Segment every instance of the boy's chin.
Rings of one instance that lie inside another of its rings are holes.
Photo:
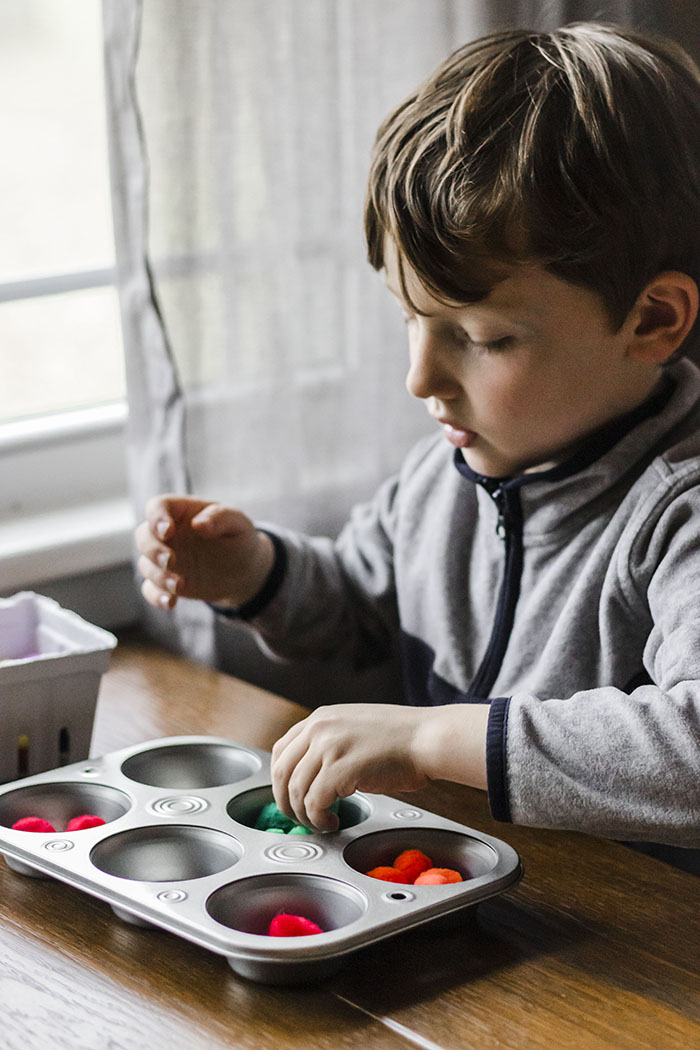
[[[495,453],[486,452],[473,448],[468,449],[460,449],[460,453],[467,464],[474,472],[486,477],[501,478],[512,477],[527,473],[534,473],[547,470],[555,466],[561,460],[554,458],[543,462],[529,463]]]
[[[515,464],[509,461],[504,457],[483,452],[475,448],[459,450],[465,462],[476,473],[488,477],[506,477],[519,472]]]

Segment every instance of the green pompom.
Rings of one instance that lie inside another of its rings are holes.
[[[273,801],[265,805],[259,813],[254,826],[258,830],[280,833],[293,834],[313,834],[312,830],[296,823],[281,812]],[[338,814],[341,799],[336,799],[329,808],[331,812]]]
[[[285,816],[281,812],[273,801],[265,805],[258,815],[255,825],[256,830],[271,831],[279,831],[288,832],[291,828],[295,826],[295,822]]]

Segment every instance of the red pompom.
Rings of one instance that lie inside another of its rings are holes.
[[[378,866],[365,873],[367,876],[384,881],[396,883],[406,884],[408,880],[403,872],[391,866]]]
[[[310,920],[301,916],[281,913],[275,916],[271,921],[268,932],[269,936],[285,937],[296,936],[304,936],[323,933],[322,929],[316,924]]]
[[[416,878],[414,885],[441,885],[460,882],[463,881],[462,876],[456,871],[452,869],[442,868],[429,868]]]
[[[12,830],[17,830],[29,832],[50,833],[55,833],[55,828],[49,822],[39,817],[33,816],[29,816],[16,821],[12,826]]]
[[[71,819],[66,828],[66,832],[71,832],[83,830],[94,827],[104,825],[105,821],[101,818],[95,815],[86,814]]]
[[[394,861],[393,866],[405,876],[405,882],[414,883],[416,878],[423,872],[433,867],[432,862],[424,853],[416,849],[408,849],[399,854]]]

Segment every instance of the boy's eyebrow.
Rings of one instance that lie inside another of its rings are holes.
[[[536,326],[531,319],[526,319],[512,315],[510,310],[507,310],[507,318],[508,323],[519,329],[523,333],[527,335],[533,335],[536,329]],[[402,305],[406,305],[402,295],[385,276],[384,284],[387,290],[397,298]],[[422,317],[431,318],[437,315],[433,313],[419,311]],[[473,305],[477,307],[482,304],[476,301]],[[464,304],[466,306],[471,304]]]
[[[504,307],[504,315],[506,321],[525,335],[532,336],[535,332],[537,328],[536,317],[531,317],[515,316],[510,309]],[[404,308],[406,305],[403,296],[394,286],[386,276],[384,278],[384,286],[388,292],[395,296]],[[473,303],[465,303],[465,307],[472,306],[479,308],[484,302],[480,300]],[[434,317],[436,314],[420,312],[421,317]]]
[[[397,298],[402,305],[406,306],[403,296],[389,281],[385,279],[385,286],[389,292]],[[421,316],[429,318],[435,316],[433,313],[418,311]]]

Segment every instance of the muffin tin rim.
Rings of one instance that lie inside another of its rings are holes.
[[[0,798],[23,787],[72,785],[114,788],[129,797],[128,811],[99,827],[78,832],[26,833],[0,825],[0,851],[40,873],[63,881],[154,926],[176,934],[228,958],[235,970],[235,959],[275,966],[275,962],[312,961],[334,958],[474,904],[516,885],[523,873],[518,856],[507,843],[465,825],[388,796],[361,792],[355,793],[369,804],[369,815],[359,823],[334,834],[335,850],[310,861],[316,870],[301,870],[294,863],[274,871],[260,870],[260,859],[273,834],[241,824],[228,814],[225,806],[238,794],[261,787],[270,787],[269,752],[223,737],[198,734],[154,738],[65,766],[0,785]],[[245,879],[309,875],[345,883],[368,900],[362,916],[334,930],[299,938],[273,938],[229,928],[207,912],[207,901],[218,890]],[[464,883],[441,887],[410,887],[411,900],[386,903],[387,885],[351,867],[343,858],[348,845],[359,838],[379,832],[407,836],[418,831],[449,831],[481,841],[493,849],[497,860],[492,870]],[[241,856],[222,871],[196,878],[145,882],[111,875],[94,866],[88,855],[104,839],[133,827],[172,827],[177,825],[205,827],[231,836],[242,850]],[[136,782],[120,771],[124,761],[141,752],[188,744],[224,746],[252,754],[260,763],[259,769],[232,783],[201,788],[173,788]],[[200,794],[213,804],[220,801],[229,828],[220,827],[209,808],[192,815],[156,815],[148,807],[157,794],[177,796]],[[73,839],[73,848],[55,860],[43,848],[48,840],[64,838]],[[187,887],[188,909],[178,912],[179,904],[157,898],[156,893]],[[388,826],[387,801],[417,816]],[[86,855],[90,866],[86,875],[77,870]],[[322,845],[325,836],[315,833],[308,839]],[[316,861],[325,859],[326,865],[320,873]]]

